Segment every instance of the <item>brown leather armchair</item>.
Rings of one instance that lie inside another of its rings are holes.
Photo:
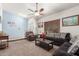
[[[27,40],[32,41],[36,40],[35,39],[34,33],[31,31],[25,33],[27,34],[25,35],[27,39]]]

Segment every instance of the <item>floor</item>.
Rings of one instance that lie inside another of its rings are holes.
[[[20,40],[18,41],[14,41],[9,43],[9,47],[5,49],[1,50],[0,51],[0,56],[51,56],[53,52],[54,52],[57,47],[54,47],[52,50],[48,51],[45,50],[37,46],[36,46],[34,41],[31,42],[26,40]]]

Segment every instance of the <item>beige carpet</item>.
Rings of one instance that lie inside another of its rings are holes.
[[[0,51],[0,56],[51,56],[54,51],[55,51],[56,47],[55,46],[52,50],[48,51],[45,50],[37,46],[36,46],[34,41],[32,42],[25,40],[20,40],[18,41],[10,42],[9,45],[9,47],[5,49],[1,50]]]

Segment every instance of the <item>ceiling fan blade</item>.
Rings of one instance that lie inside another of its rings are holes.
[[[35,15],[33,13],[29,13],[31,14],[27,14],[30,15]]]
[[[29,11],[34,12],[32,9],[28,9]]]
[[[44,8],[42,8],[38,11],[40,12],[44,11]]]

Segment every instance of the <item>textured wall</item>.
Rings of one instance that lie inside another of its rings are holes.
[[[65,10],[55,14],[45,17],[39,20],[39,22],[45,22],[53,20],[60,19],[60,32],[69,32],[74,36],[79,35],[79,25],[77,26],[71,26],[63,27],[62,24],[62,18],[65,17],[71,16],[74,15],[79,15],[79,4],[78,6]],[[41,31],[44,32],[44,26]]]
[[[15,39],[23,38],[26,31],[27,31],[28,25],[28,19],[25,18],[15,14],[5,11],[3,11],[3,15],[2,28],[5,33],[9,35],[10,38]]]
[[[1,6],[0,9],[0,31],[2,31],[2,23],[1,22],[2,14],[1,10],[2,12]],[[1,5],[1,4],[0,3],[0,5]]]
[[[28,20],[28,31],[33,31],[34,34],[37,34],[37,20],[33,18],[32,18]]]

